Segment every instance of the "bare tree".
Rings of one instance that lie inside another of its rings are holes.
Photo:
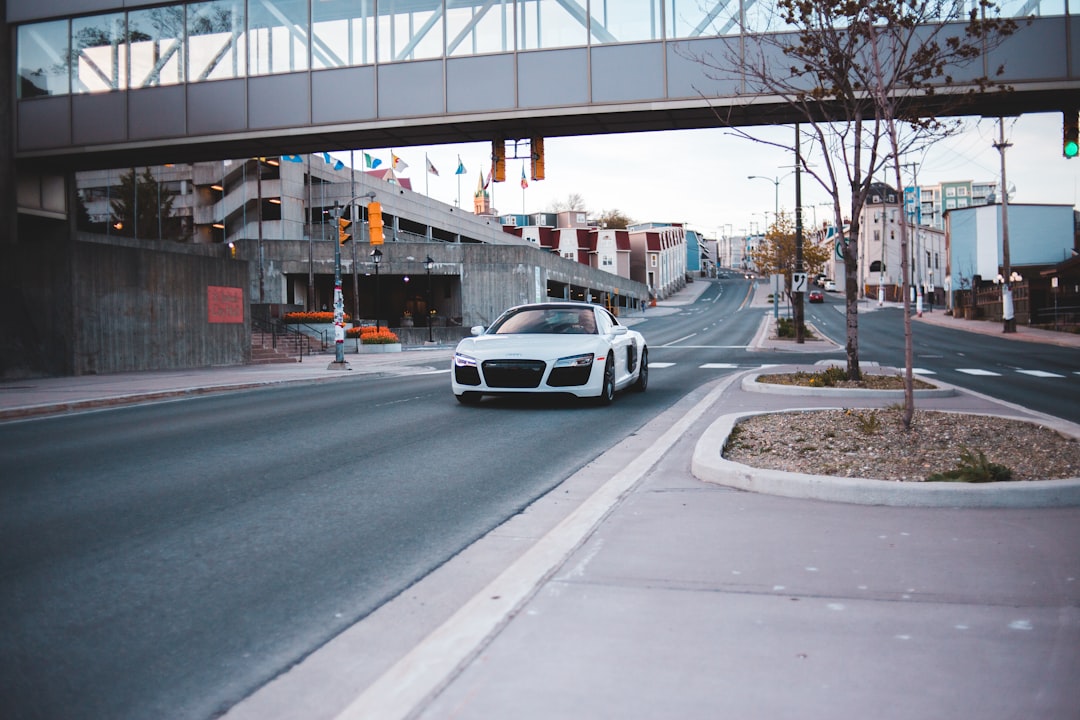
[[[984,77],[967,80],[961,88],[951,75],[995,47],[1016,28],[1014,22],[992,18],[997,7],[988,0],[978,0],[966,24],[957,23],[959,5],[932,0],[872,0],[858,3],[845,0],[776,0],[776,16],[786,32],[745,34],[745,42],[721,59],[686,52],[704,66],[710,78],[742,81],[750,93],[779,97],[804,122],[807,151],[796,158],[796,164],[832,196],[835,222],[843,243],[847,370],[849,380],[860,380],[858,341],[858,244],[860,216],[877,174],[891,164],[898,169],[901,154],[921,150],[959,128],[959,121],[919,118],[920,102],[939,92],[936,113],[939,118],[960,110],[966,93],[986,89],[990,82]],[[850,202],[850,224],[844,233],[843,198]],[[808,165],[804,158],[812,154],[821,165]],[[793,146],[770,141],[772,145],[793,151]],[[717,111],[718,120],[730,126],[724,114]],[[763,142],[746,131],[735,130],[746,137]]]
[[[565,200],[558,200],[553,203],[552,208],[555,212],[586,210],[586,205],[584,197],[578,193],[570,193]]]
[[[630,225],[634,223],[634,220],[618,209],[602,210],[597,219],[598,223],[603,227],[617,229],[625,229]]]

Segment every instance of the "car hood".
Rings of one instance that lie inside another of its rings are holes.
[[[542,358],[559,357],[575,353],[596,352],[602,350],[606,345],[601,337],[597,335],[510,334],[505,335],[484,335],[462,339],[457,348],[459,352],[486,357],[520,358]]]

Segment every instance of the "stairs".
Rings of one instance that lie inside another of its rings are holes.
[[[270,333],[256,330],[252,332],[250,364],[261,364],[294,363],[299,362],[301,353],[310,354],[307,338],[294,335],[277,335],[275,348],[274,336]]]

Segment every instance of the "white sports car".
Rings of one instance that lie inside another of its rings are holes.
[[[631,386],[643,392],[648,384],[648,353],[644,336],[622,325],[604,307],[578,302],[563,301],[523,305],[507,309],[488,329],[478,325],[472,328],[473,336],[461,340],[452,359],[451,376],[453,393],[460,402],[470,404],[477,402],[485,395],[529,393],[561,393],[594,399],[600,404],[609,404],[617,391]]]

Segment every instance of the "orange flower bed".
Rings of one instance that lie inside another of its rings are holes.
[[[298,311],[296,312],[288,312],[283,315],[283,320],[288,323],[334,323],[334,313],[327,311]],[[344,313],[344,322],[351,322],[351,318],[348,313]]]
[[[350,328],[346,332],[346,336],[350,338],[360,338],[361,344],[395,344],[400,342],[398,336],[387,328],[378,328],[367,326]]]

